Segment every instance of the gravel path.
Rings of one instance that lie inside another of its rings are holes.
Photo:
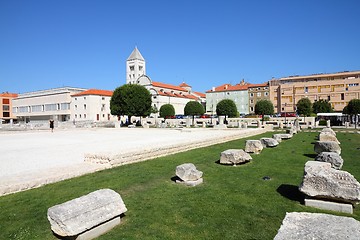
[[[222,130],[218,129],[161,129],[123,128],[117,129],[95,128],[93,129],[67,129],[63,130],[57,129],[52,133],[48,131],[0,132],[0,195],[3,195],[36,187],[49,183],[54,182],[107,168],[112,166],[104,164],[97,164],[88,162],[84,162],[84,156],[91,154],[107,156],[129,156],[136,153],[151,152],[153,157],[156,157],[156,151],[160,148],[165,148],[172,149],[172,153],[179,151],[184,151],[182,147],[194,145],[199,147],[257,134],[266,131],[263,129],[226,129]],[[145,155],[141,156],[142,160],[150,158]],[[127,163],[126,157],[121,164]]]

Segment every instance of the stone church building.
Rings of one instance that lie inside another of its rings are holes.
[[[198,101],[205,106],[206,99],[206,95],[202,93],[193,91],[191,87],[187,84],[183,82],[179,86],[158,82],[153,81],[150,77],[146,75],[146,64],[145,60],[136,46],[126,61],[126,84],[139,84],[143,86],[149,90],[152,96],[152,106],[159,110],[162,105],[166,104],[170,104],[174,106],[176,114],[184,114],[184,108],[187,102],[192,101]]]

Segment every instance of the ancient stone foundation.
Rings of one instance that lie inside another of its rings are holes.
[[[63,238],[82,239],[92,239],[101,235],[120,223],[120,216],[127,211],[127,209],[120,195],[111,189],[101,189],[83,196],[49,208],[47,215],[49,221],[51,225],[51,230],[57,235]]]

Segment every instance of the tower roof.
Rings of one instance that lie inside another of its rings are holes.
[[[127,60],[141,60],[145,61],[143,57],[137,48],[136,46],[130,55]]]

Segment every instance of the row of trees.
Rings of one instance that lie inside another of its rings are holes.
[[[128,115],[130,120],[132,116],[148,116],[152,113],[158,112],[151,106],[151,94],[145,87],[135,84],[126,84],[115,89],[110,101],[110,106],[111,114],[119,116],[122,115]],[[319,100],[312,104],[308,98],[301,98],[296,105],[297,109],[297,113],[305,117],[311,115],[312,113],[329,112],[333,111],[330,103],[325,100]],[[216,113],[220,116],[236,117],[239,115],[235,102],[229,99],[224,99],[219,102],[216,107]],[[258,100],[255,106],[255,114],[263,115],[263,121],[264,119],[264,115],[270,115],[274,114],[274,108],[272,103],[268,100]],[[205,110],[203,106],[199,102],[191,101],[186,104],[184,111],[184,115],[191,116],[200,115],[204,114]],[[352,99],[343,110],[343,113],[351,115],[360,114],[360,99]],[[175,108],[170,104],[165,104],[159,109],[160,117],[165,117],[175,116]]]
[[[309,116],[313,113],[317,114],[318,113],[329,113],[333,112],[333,110],[331,104],[327,101],[322,99],[313,103],[312,105],[311,101],[307,98],[303,98],[298,101],[296,106],[297,108],[297,114],[305,116]],[[360,114],[360,100],[358,99],[352,99],[344,108],[342,112],[345,114],[353,115]]]

